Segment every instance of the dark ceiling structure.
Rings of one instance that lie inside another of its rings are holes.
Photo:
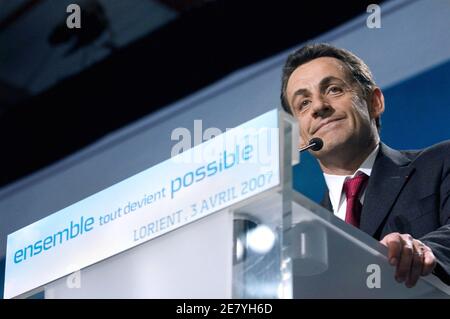
[[[65,2],[50,0],[15,1],[14,7],[9,1],[0,1],[0,141],[1,159],[0,188],[61,159],[94,142],[103,136],[209,85],[237,69],[262,60],[332,29],[366,11],[368,5],[379,1],[286,1],[224,0],[211,1],[167,0],[130,0],[125,3],[114,0],[67,1],[80,3],[86,28],[67,30],[64,25],[67,14],[64,10]],[[31,26],[37,20],[42,27],[38,34],[32,34]]]

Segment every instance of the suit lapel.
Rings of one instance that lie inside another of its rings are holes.
[[[383,221],[390,212],[394,203],[408,178],[413,172],[413,168],[409,159],[398,151],[392,149],[380,142],[380,149],[372,171],[366,191],[361,217],[360,229],[373,237]]]
[[[321,204],[321,206],[327,209],[332,212],[333,212],[333,209],[329,195],[329,191],[327,190],[324,195],[320,204]]]

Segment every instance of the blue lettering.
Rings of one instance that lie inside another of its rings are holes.
[[[54,233],[53,240],[53,246],[55,246],[57,242],[56,238],[59,234],[59,243],[61,244],[63,241],[63,235],[61,234],[66,233],[66,238],[65,240],[67,241],[69,236],[69,232],[67,228],[62,231],[58,232],[55,235]]]
[[[24,253],[23,250],[19,250],[15,252],[14,259],[14,263],[18,263],[22,261],[23,253]]]
[[[246,145],[243,150],[242,159],[245,160],[249,160],[252,156],[253,146],[251,145]]]
[[[177,177],[176,179],[171,181],[171,197],[173,200],[174,196],[174,193],[180,190],[182,185],[182,183],[181,178]],[[177,187],[174,187],[175,183],[173,182],[177,182]]]
[[[33,245],[28,245],[24,250],[24,260],[28,259],[27,258],[27,251],[29,248],[30,252],[30,258],[33,254]]]
[[[42,240],[37,241],[34,245],[34,255],[36,255],[40,253],[41,253],[42,249]]]
[[[171,214],[156,220],[150,223],[145,226],[141,226],[140,228],[133,231],[133,237],[134,241],[140,240],[153,234],[166,229],[176,224],[181,222],[181,217],[182,209]]]
[[[91,217],[87,219],[84,226],[86,232],[90,231],[94,228],[93,223],[94,225],[94,219],[95,218]]]
[[[188,173],[184,175],[183,182],[183,187],[187,187],[191,185],[194,181],[194,176],[193,172],[188,172]],[[188,177],[188,176],[191,178],[187,180],[190,182],[186,182],[186,177]]]
[[[216,161],[214,161],[210,163],[207,166],[207,171],[209,172],[207,176],[208,176],[208,177],[213,175],[217,173],[217,165]],[[210,172],[211,171],[213,172]]]
[[[201,176],[201,178],[196,179],[196,182],[200,181],[206,177],[205,167],[203,166],[199,167],[196,171],[196,176]]]
[[[198,166],[194,171],[189,171],[182,176],[176,177],[171,180],[171,198],[175,198],[175,193],[179,191],[183,188],[187,188],[195,183],[205,179],[230,168],[237,166],[243,161],[248,161],[253,155],[254,147],[248,143],[248,138],[247,136],[245,146],[236,145],[234,150],[230,152],[225,150],[224,152],[219,154],[218,159],[210,162],[204,166]]]
[[[79,225],[75,223],[75,226],[74,224],[72,220],[70,223],[70,238],[72,239],[78,236],[78,235],[80,231],[80,227]],[[75,235],[73,231],[76,226],[76,232]]]
[[[224,168],[227,169],[233,167],[235,163],[236,155],[232,153],[232,154],[227,155],[227,153],[228,152],[224,151],[224,160],[223,158],[224,164]],[[228,163],[228,159],[231,155],[232,159],[232,162],[229,166]]]
[[[82,216],[79,223],[71,221],[69,227],[48,236],[44,239],[37,240],[34,244],[31,244],[22,249],[17,250],[14,254],[14,263],[19,263],[39,254],[44,251],[50,249],[58,244],[63,244],[64,242],[83,234],[85,232],[91,231],[94,227],[94,218],[90,217],[86,219]]]
[[[45,238],[43,244],[44,250],[47,250],[53,247],[51,245],[52,241],[52,238],[53,237],[49,236]]]

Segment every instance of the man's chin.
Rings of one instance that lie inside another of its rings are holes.
[[[326,136],[317,136],[317,137],[322,139],[323,143],[321,150],[317,151],[311,151],[311,154],[317,158],[325,157],[329,155],[339,151],[342,147],[344,143],[340,143],[339,139],[335,138],[330,134],[326,134]]]

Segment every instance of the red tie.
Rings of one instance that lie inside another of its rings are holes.
[[[360,224],[360,218],[362,209],[362,205],[359,199],[361,193],[368,180],[368,176],[362,173],[352,178],[348,179],[344,182],[343,189],[346,195],[347,201],[345,222],[359,228]]]

